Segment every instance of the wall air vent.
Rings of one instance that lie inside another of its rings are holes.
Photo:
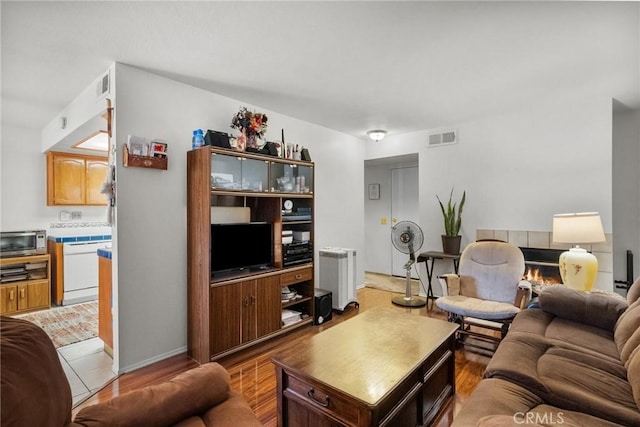
[[[442,131],[430,133],[428,137],[428,147],[434,147],[453,144],[457,143],[457,130],[445,130],[447,131]]]
[[[105,97],[109,93],[110,87],[110,81],[109,70],[104,75],[99,78],[96,83],[96,96],[98,100]]]

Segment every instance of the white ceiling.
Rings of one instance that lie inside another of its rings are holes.
[[[278,112],[364,138],[367,129],[382,128],[393,134],[445,126],[505,111],[564,94],[596,93],[610,96],[631,107],[638,107],[639,65],[639,4],[635,2],[533,2],[154,2],[1,2],[2,124],[41,129],[116,60]]]

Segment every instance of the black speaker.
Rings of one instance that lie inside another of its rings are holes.
[[[229,140],[229,136],[227,133],[216,131],[211,130],[207,130],[204,138],[205,142],[205,145],[220,147],[225,148],[231,148]]]
[[[319,325],[327,321],[331,320],[332,316],[332,292],[324,289],[315,288],[314,325]]]

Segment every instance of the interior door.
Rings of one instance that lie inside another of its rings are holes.
[[[419,212],[419,191],[418,170],[418,166],[397,168],[391,170],[391,204],[392,226],[401,221],[411,221],[418,224]],[[392,253],[392,275],[397,276],[406,277],[406,271],[403,267],[409,258],[409,255],[400,252],[391,245]],[[412,268],[412,277],[416,278],[415,269]]]

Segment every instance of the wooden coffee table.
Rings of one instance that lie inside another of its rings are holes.
[[[404,426],[427,425],[433,422],[455,392],[455,333],[458,325],[390,308],[373,308],[314,336],[302,345],[274,355],[272,360],[276,367],[278,398],[278,426]]]

